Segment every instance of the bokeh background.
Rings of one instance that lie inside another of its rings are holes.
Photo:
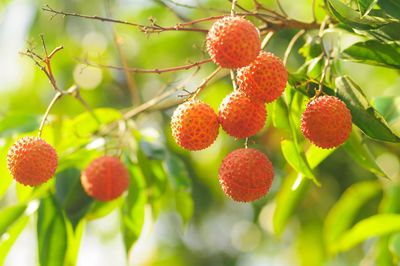
[[[161,112],[146,113],[135,118],[135,125],[140,132],[163,144],[182,159],[190,176],[193,201],[193,216],[186,224],[173,208],[163,206],[156,220],[149,206],[145,208],[144,224],[139,238],[129,256],[128,265],[233,265],[242,266],[283,265],[374,265],[373,250],[374,240],[370,240],[345,253],[329,258],[323,244],[323,225],[328,212],[346,189],[354,183],[371,180],[385,187],[396,187],[400,177],[399,146],[365,139],[377,163],[389,178],[378,178],[357,164],[341,149],[334,151],[318,168],[316,172],[322,186],[310,185],[299,202],[283,233],[279,237],[274,233],[273,218],[276,207],[276,196],[282,186],[283,180],[294,173],[282,156],[280,142],[286,133],[272,127],[269,120],[262,132],[250,140],[250,145],[263,151],[271,158],[276,174],[272,189],[268,196],[253,204],[235,203],[224,195],[219,186],[217,175],[219,165],[223,157],[235,148],[243,146],[243,141],[233,139],[222,132],[212,147],[203,151],[189,153],[178,148],[171,138],[168,123],[174,107]],[[49,5],[55,9],[94,15],[110,16],[148,25],[150,16],[162,25],[174,25],[180,19],[159,1],[143,0],[85,0],[56,1],[52,0],[0,0],[0,119],[4,119],[0,126],[0,208],[15,204],[19,198],[15,183],[11,181],[5,165],[5,156],[9,138],[17,135],[23,126],[23,132],[34,131],[54,93],[46,77],[28,58],[18,53],[31,46],[42,54],[39,34],[43,33],[49,50],[61,44],[65,48],[53,59],[53,69],[60,87],[67,88],[73,84],[80,85],[82,96],[92,108],[110,107],[123,110],[129,109],[136,100],[132,98],[132,87],[139,92],[142,103],[193,74],[193,70],[164,74],[132,74],[130,87],[123,72],[86,66],[82,62],[83,58],[115,65],[122,65],[116,41],[130,67],[153,68],[176,66],[207,58],[204,48],[204,33],[170,32],[148,35],[132,27],[79,18],[55,16],[43,11],[42,7]],[[127,265],[120,229],[120,212],[116,209],[105,217],[87,222],[81,244],[77,265]],[[391,127],[400,133],[400,78],[398,70],[340,61],[342,71],[353,78],[371,101],[386,99],[393,101]],[[38,265],[36,223],[34,216],[16,241],[5,261],[5,265]],[[231,5],[229,1],[217,0],[163,1],[184,18],[193,19],[229,12]],[[216,110],[223,97],[233,89],[229,77],[213,80],[200,96]],[[290,17],[307,22],[312,21],[311,0],[281,0],[282,6]],[[72,118],[86,111],[71,97],[64,97],[53,109],[52,118]],[[267,49],[282,57],[290,38],[295,34],[295,30],[283,30],[274,36]],[[361,39],[339,30],[332,30],[332,41],[344,48]],[[305,62],[298,51],[308,38],[304,37],[297,43],[289,60],[288,69],[293,72]],[[203,66],[193,79],[186,86],[193,90],[215,67],[212,63]],[[360,210],[357,220],[377,212],[379,201],[378,195]],[[317,1],[317,17],[320,21],[325,15],[321,1]],[[277,9],[276,1],[261,1],[271,9]],[[251,7],[251,1],[238,1],[244,6]],[[30,208],[37,209],[37,202],[32,202]],[[203,27],[208,28],[211,23],[203,23]],[[16,116],[25,122],[19,124]]]

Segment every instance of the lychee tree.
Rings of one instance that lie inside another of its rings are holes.
[[[4,92],[5,104],[0,122],[0,154],[3,162],[0,166],[0,264],[15,265],[9,255],[21,234],[34,222],[37,234],[37,264],[42,265],[86,265],[81,243],[93,222],[114,215],[118,220],[118,229],[128,262],[134,265],[229,265],[243,262],[243,251],[256,260],[263,252],[266,266],[274,256],[280,264],[299,265],[397,265],[400,260],[400,183],[400,87],[399,83],[400,55],[400,3],[395,0],[370,0],[256,1],[205,1],[192,5],[182,1],[161,0],[142,3],[140,7],[122,2],[105,1],[98,6],[91,3],[43,3],[43,7],[31,6],[37,16],[28,28],[29,37],[40,41],[29,41],[20,53],[31,73],[23,77],[16,91]],[[146,241],[146,228],[167,223],[163,218],[168,213],[176,216],[170,223],[181,231],[172,246],[159,241],[159,252],[141,264],[135,259],[141,256],[140,244]],[[221,248],[217,241],[204,240],[200,235],[203,229],[217,233],[220,239],[231,238],[231,243]],[[282,250],[288,247],[295,256],[289,258]],[[213,214],[226,214],[224,220],[213,218]],[[280,247],[276,255],[271,252],[270,246]]]

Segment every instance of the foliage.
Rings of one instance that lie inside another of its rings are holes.
[[[359,265],[360,261],[374,265],[392,265],[400,262],[400,187],[399,183],[400,133],[400,3],[395,0],[340,0],[294,1],[244,0],[235,1],[207,0],[192,7],[192,1],[105,1],[105,5],[95,5],[89,1],[50,1],[28,1],[25,25],[18,26],[26,33],[25,49],[17,48],[25,55],[16,61],[21,73],[18,80],[5,85],[0,94],[3,104],[0,110],[0,264],[13,265],[12,249],[19,247],[18,240],[21,233],[31,231],[34,223],[37,242],[34,246],[39,265],[84,265],[81,250],[96,223],[117,215],[118,223],[106,231],[123,244],[126,260],[137,266],[140,246],[153,226],[167,230],[166,236],[157,238],[152,257],[145,258],[148,265],[248,265],[260,258],[267,263],[275,257],[279,263],[294,265]],[[216,16],[229,15],[233,6],[235,12],[244,14],[259,28],[265,50],[280,55],[289,71],[289,81],[283,96],[267,106],[268,120],[264,129],[250,140],[233,140],[223,133],[208,150],[190,153],[179,148],[171,137],[170,118],[175,106],[197,93],[216,110],[223,97],[236,85],[231,79],[229,70],[216,70],[203,49],[205,34]],[[248,205],[236,203],[222,195],[218,183],[218,167],[223,157],[232,150],[243,145],[253,146],[268,154],[274,164],[275,176],[273,187],[267,197]],[[347,142],[335,149],[323,150],[312,145],[302,136],[299,122],[307,102],[320,93],[335,95],[345,102],[352,114],[353,130]],[[54,179],[39,187],[31,188],[15,184],[6,167],[7,150],[20,137],[39,134],[56,148],[60,164]],[[98,202],[86,195],[80,182],[80,174],[90,161],[104,153],[120,155],[130,173],[130,187],[122,197],[110,202]],[[19,1],[7,1],[0,4],[0,12],[7,20]],[[30,59],[51,72],[45,75]],[[287,246],[295,256],[289,259],[284,251]],[[312,246],[314,250],[305,249],[303,243]],[[44,48],[38,33],[43,33]],[[41,62],[38,56],[51,59]],[[51,115],[44,115],[48,106]]]

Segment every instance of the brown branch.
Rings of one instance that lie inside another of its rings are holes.
[[[89,66],[118,70],[127,71],[131,73],[154,73],[159,74],[163,73],[179,71],[183,70],[187,70],[192,68],[199,67],[200,65],[208,63],[212,61],[212,59],[206,59],[204,60],[189,64],[180,66],[167,68],[153,69],[148,69],[132,68],[120,66],[107,65],[101,64],[92,63],[88,60],[84,60],[83,63]]]
[[[117,19],[105,17],[94,15],[89,15],[72,12],[68,12],[56,10],[52,8],[47,4],[42,10],[53,14],[52,18],[57,15],[77,17],[105,22],[115,23],[120,24],[136,27],[141,31],[145,33],[157,33],[165,31],[181,31],[200,32],[207,33],[209,30],[203,29],[186,27],[186,26],[195,24],[206,20],[187,22],[189,23],[180,23],[176,25],[172,26],[164,27],[159,25],[154,22],[150,25],[145,25]],[[217,19],[216,18],[210,17],[209,20]]]

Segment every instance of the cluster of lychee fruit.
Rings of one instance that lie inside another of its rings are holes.
[[[237,88],[223,99],[217,115],[208,104],[196,99],[189,99],[176,109],[171,120],[172,135],[180,146],[191,151],[201,150],[208,147],[217,139],[220,125],[233,138],[247,138],[254,135],[263,128],[266,120],[266,105],[281,96],[286,86],[288,74],[284,65],[278,57],[261,49],[261,42],[258,30],[252,23],[240,16],[227,16],[214,22],[208,33],[206,43],[208,52],[215,63],[221,67],[237,70],[236,80]],[[233,151],[223,160],[219,169],[219,181],[224,192],[234,200],[244,202],[254,201],[264,196],[269,190],[272,184],[274,173],[272,164],[266,155],[258,150],[246,147]],[[319,147],[326,148],[336,147],[345,142],[351,132],[352,120],[350,112],[342,101],[333,96],[320,96],[309,102],[301,119],[301,130],[306,138]],[[16,181],[27,186],[36,186],[46,182],[54,176],[58,162],[56,150],[41,138],[25,137],[16,142],[9,150],[7,160],[9,170]],[[91,162],[81,175],[81,183],[87,194],[100,201],[107,201],[115,199],[122,195],[129,185],[129,172],[119,158],[111,156],[103,156]]]
[[[282,61],[273,54],[262,50],[260,37],[257,28],[250,22],[241,16],[227,16],[214,22],[208,33],[206,41],[207,50],[213,62],[222,67],[237,70],[236,78],[237,88],[224,98],[219,108],[218,115],[207,103],[194,99],[190,99],[178,106],[173,115],[171,121],[172,134],[178,145],[188,150],[196,151],[207,148],[214,142],[218,135],[220,125],[226,133],[235,138],[247,138],[254,135],[262,129],[265,123],[267,114],[265,105],[275,100],[283,94],[288,78],[288,73]],[[274,173],[272,165],[267,156],[256,149],[242,148],[232,152],[223,160],[219,169],[219,181],[224,192],[235,201],[248,202],[258,200],[268,192],[272,184]],[[345,104],[337,98],[332,96],[321,96],[310,102],[303,115],[301,128],[305,136],[318,146],[325,148],[335,147],[343,143],[347,138],[351,130],[351,115]]]
[[[12,175],[16,181],[24,185],[31,186],[37,186],[46,182],[54,176],[58,163],[58,157],[54,148],[41,138],[33,137],[25,137],[20,139],[10,148],[7,158],[8,167]],[[102,156],[92,161],[85,170],[81,173],[81,182],[84,189],[87,194],[97,200],[102,201],[109,201],[117,198],[122,195],[124,191],[128,188],[129,182],[129,173],[120,159],[112,156]]]

